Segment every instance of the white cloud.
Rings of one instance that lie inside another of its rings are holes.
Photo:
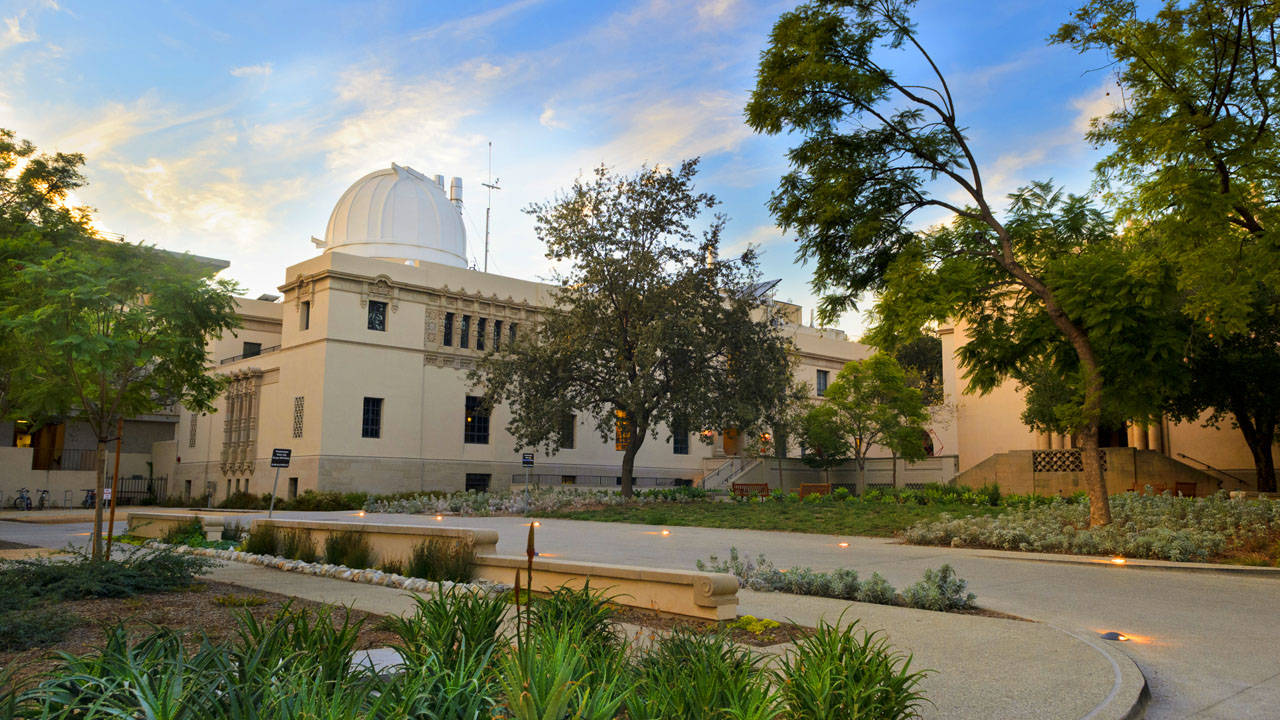
[[[549,129],[564,129],[569,126],[559,119],[558,120],[556,111],[551,106],[545,106],[543,112],[539,115],[539,124]]]
[[[268,62],[263,64],[236,67],[230,70],[231,75],[237,77],[268,76],[272,73],[273,69],[272,63]]]
[[[487,11],[474,14],[449,22],[444,23],[415,34],[411,40],[432,40],[444,35],[452,35],[464,37],[474,36],[500,22],[507,19],[523,10],[543,2],[545,0],[517,0]]]
[[[0,32],[0,51],[4,51],[11,47],[36,40],[38,36],[31,30],[24,29],[22,25],[26,14],[24,10],[15,16],[3,19],[4,30]]]
[[[736,257],[750,248],[754,248],[759,252],[770,246],[782,244],[787,239],[781,228],[771,224],[762,224],[751,229],[744,235],[740,235],[729,230],[728,235],[732,241],[721,248],[721,257],[725,258]]]
[[[739,5],[738,0],[704,0],[697,5],[697,12],[700,18],[705,21],[720,21],[728,19],[733,12]]]

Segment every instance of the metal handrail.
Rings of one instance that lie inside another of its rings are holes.
[[[238,361],[243,359],[255,357],[277,351],[281,349],[280,345],[260,349],[257,353],[237,355],[221,360],[219,364],[223,365]]]
[[[1187,455],[1183,453],[1177,453],[1177,457],[1189,460],[1203,466],[1229,479],[1233,482],[1241,482],[1240,479],[1225,472],[1201,460]],[[1219,490],[1222,486],[1222,479],[1218,480]]]

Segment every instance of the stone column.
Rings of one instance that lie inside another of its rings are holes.
[[[1147,435],[1148,449],[1163,453],[1165,452],[1164,444],[1163,417],[1161,419],[1150,424],[1147,428]]]
[[[1046,450],[1051,448],[1051,441],[1049,433],[1042,431],[1036,433],[1035,444],[1035,450]]]
[[[1135,424],[1132,425],[1133,429],[1134,442],[1132,446],[1139,450],[1145,450],[1149,449],[1148,442],[1148,427],[1144,424]]]

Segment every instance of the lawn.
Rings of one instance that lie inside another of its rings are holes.
[[[1000,514],[1004,508],[957,502],[938,502],[929,504],[842,502],[708,502],[699,502],[603,506],[598,508],[553,510],[539,513],[545,517],[639,524],[770,530],[838,535],[893,536],[918,521],[936,519],[943,513],[959,516],[970,515],[991,516]]]

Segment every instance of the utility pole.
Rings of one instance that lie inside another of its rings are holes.
[[[488,181],[481,185],[487,189],[487,198],[485,230],[483,271],[488,273],[488,262],[490,238],[490,224],[492,191],[501,189],[498,184],[499,180],[492,178],[492,142],[488,142]]]

